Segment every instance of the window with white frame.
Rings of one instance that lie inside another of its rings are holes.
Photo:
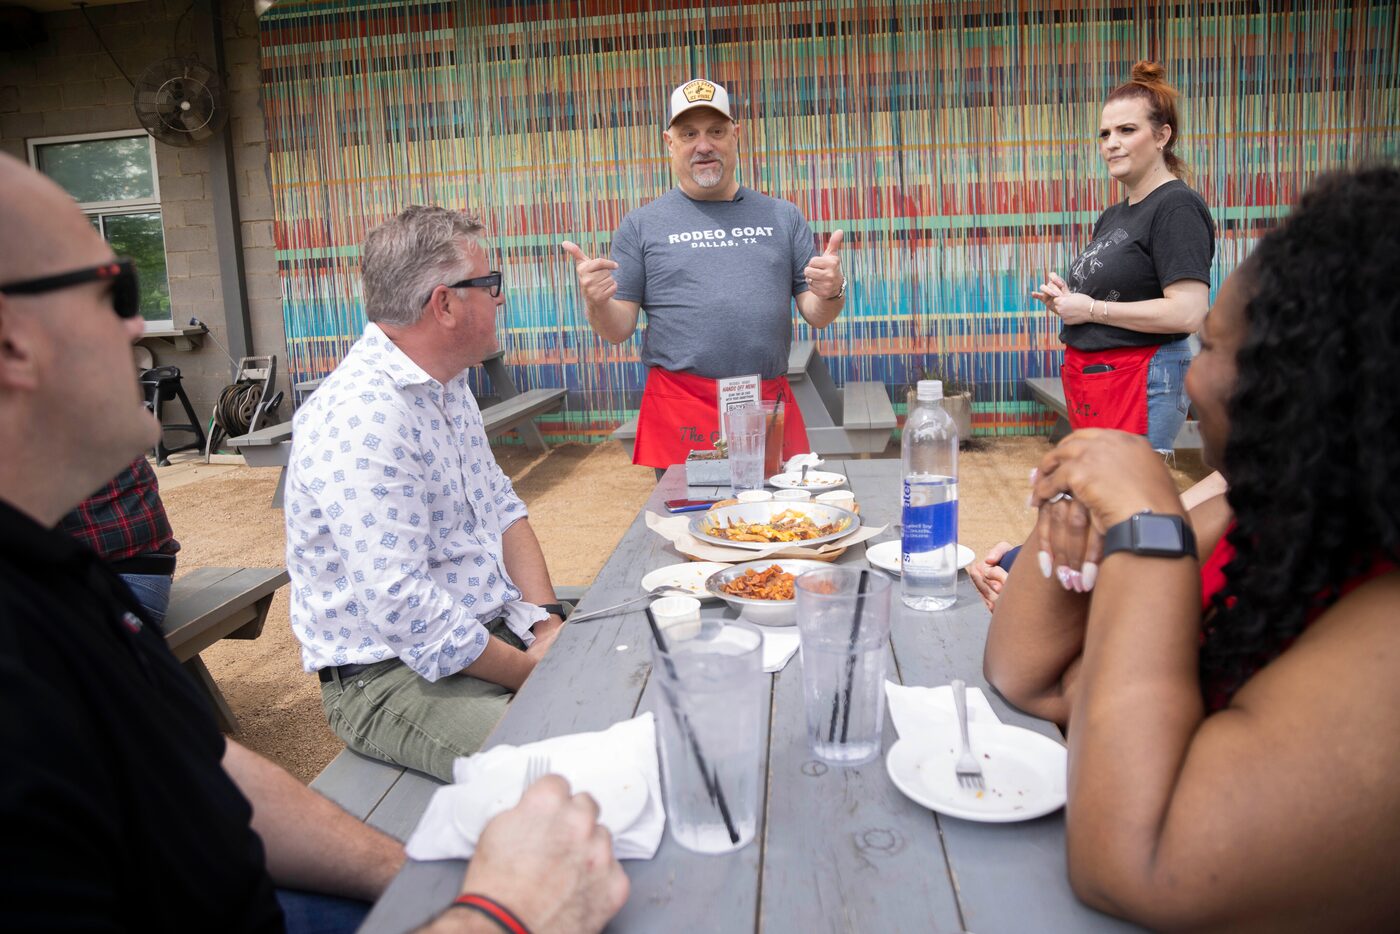
[[[31,139],[28,144],[31,164],[67,190],[117,255],[131,258],[138,274],[141,288],[141,316],[148,322],[171,322],[172,316],[154,146],[154,140],[142,130]]]

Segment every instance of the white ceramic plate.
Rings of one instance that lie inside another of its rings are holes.
[[[569,782],[573,793],[588,792],[598,804],[600,822],[616,836],[636,822],[645,808],[649,797],[646,781],[641,772],[611,763],[591,763],[572,760],[550,763],[549,773],[561,775]],[[465,838],[475,841],[491,818],[516,805],[521,797],[529,755],[522,754],[503,759],[474,778],[472,787],[485,789],[486,802],[483,807],[457,809],[454,815],[459,830]]]
[[[902,565],[901,544],[900,540],[891,540],[867,547],[866,556],[871,565],[895,575],[901,574]],[[964,569],[975,560],[975,555],[971,548],[958,544],[957,549],[958,569]]]
[[[769,482],[772,486],[782,489],[802,489],[818,492],[837,488],[846,484],[846,477],[838,473],[814,470],[808,470],[806,482],[802,482],[801,472],[783,473],[770,477]]]
[[[726,569],[730,565],[714,562],[686,562],[656,569],[643,577],[640,584],[643,591],[649,591],[663,586],[677,589],[702,600],[717,598],[707,590],[705,581],[716,572]]]
[[[917,740],[900,739],[888,751],[885,764],[890,778],[899,790],[917,803],[948,816],[979,822],[1013,822],[1037,818],[1061,808],[1066,802],[1067,754],[1065,747],[1047,737],[1022,728],[1000,724],[971,724],[969,728],[972,749],[983,770],[985,789],[980,792],[960,786],[955,773],[959,742],[955,725],[950,725],[942,736]]]

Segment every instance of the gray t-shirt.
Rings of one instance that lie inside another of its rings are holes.
[[[801,272],[815,253],[812,230],[794,204],[740,186],[733,201],[696,201],[677,188],[625,216],[613,239],[611,257],[620,267],[612,273],[618,284],[616,299],[640,303],[646,314],[641,360],[646,365],[715,379],[757,373],[767,380],[785,374],[792,335],[792,298],[808,288]]]

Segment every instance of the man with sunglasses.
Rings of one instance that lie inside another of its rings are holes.
[[[292,628],[303,647],[303,667],[318,674],[328,724],[353,750],[451,780],[453,759],[476,751],[557,633],[563,616],[525,507],[492,455],[480,412],[467,383],[466,370],[497,350],[496,315],[503,303],[500,272],[488,270],[480,223],[472,216],[442,208],[414,206],[369,233],[361,257],[366,324],[363,335],[296,415],[285,500]]]
[[[55,528],[61,516],[155,442],[157,428],[132,375],[130,345],[142,332],[129,265],[114,260],[108,247],[60,188],[7,155],[0,154],[0,392],[0,728],[0,823],[11,843],[0,849],[0,930],[91,930],[350,931],[404,862],[400,843],[363,824],[271,763],[219,734],[206,699],[138,611],[135,598],[96,554]],[[432,932],[498,931],[509,923],[538,933],[599,930],[624,902],[628,884],[588,795],[571,796],[564,780],[550,775],[528,789],[520,804],[487,825],[462,885],[462,902],[430,923]]]

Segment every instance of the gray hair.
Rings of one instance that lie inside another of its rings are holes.
[[[459,278],[466,244],[477,242],[477,236],[484,228],[477,215],[441,207],[412,205],[370,232],[363,247],[361,268],[365,309],[368,321],[404,327],[413,325],[421,317],[426,300],[437,286],[447,284]]]

